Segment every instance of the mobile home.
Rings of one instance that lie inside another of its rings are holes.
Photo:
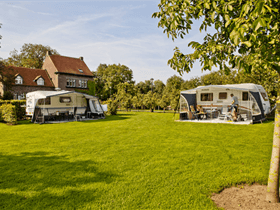
[[[82,93],[71,91],[65,91],[36,91],[26,94],[26,115],[31,117],[33,122],[45,122],[49,121],[51,122],[55,121],[68,120],[66,121],[74,120],[104,118],[105,116],[102,107],[99,102],[98,98],[93,96]]]
[[[219,116],[223,115],[230,106],[232,101],[231,94],[237,97],[239,102],[238,109],[239,120],[248,121],[252,123],[259,122],[265,120],[266,115],[270,113],[270,103],[266,92],[262,86],[250,83],[246,83],[242,84],[216,85],[200,86],[194,89],[189,90],[181,91],[180,96],[180,120],[188,120],[193,119],[191,107],[193,107],[197,112],[196,107],[201,106],[205,113],[205,118],[213,120],[220,120]]]

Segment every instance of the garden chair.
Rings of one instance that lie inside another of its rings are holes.
[[[197,112],[196,114],[196,111],[192,105],[190,107],[191,111],[190,109],[192,116],[191,120],[195,119],[199,120],[199,116]]]
[[[219,113],[218,119],[223,120],[228,120],[230,118],[231,120],[231,116],[228,111],[228,107],[227,106],[223,106],[222,111],[221,109],[221,113]]]

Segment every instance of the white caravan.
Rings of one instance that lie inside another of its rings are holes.
[[[193,119],[192,113],[190,107],[192,106],[196,109],[197,105],[202,107],[205,112],[205,118],[212,119],[219,119],[219,116],[225,112],[225,108],[227,108],[231,105],[232,99],[230,95],[233,94],[238,98],[239,105],[238,106],[238,113],[242,121],[250,121],[251,123],[258,122],[265,120],[266,115],[270,113],[270,104],[269,99],[266,92],[262,86],[250,83],[245,83],[241,84],[217,85],[200,86],[194,89],[189,90],[181,91],[180,98],[180,119],[182,120]]]
[[[71,91],[37,91],[31,92],[26,94],[26,115],[32,117],[32,122],[41,122],[52,121],[71,120],[99,118],[104,118],[105,116],[102,107],[99,102],[98,98],[93,96],[82,93]]]

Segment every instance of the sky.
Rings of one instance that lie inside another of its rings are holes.
[[[183,53],[191,53],[192,49],[187,46],[190,41],[202,41],[205,34],[199,32],[197,22],[194,26],[192,32],[183,39],[178,39],[174,41],[163,33],[163,29],[158,27],[159,20],[151,17],[153,13],[158,11],[159,0],[82,0],[30,1],[6,1],[0,0],[0,22],[2,26],[0,33],[2,36],[0,52],[0,57],[4,59],[8,58],[14,49],[19,50],[26,43],[46,45],[58,51],[60,55],[78,58],[82,56],[85,62],[91,71],[95,71],[100,64],[120,64],[129,67],[133,72],[133,79],[136,83],[154,78],[154,80],[160,80],[166,83],[167,79],[174,75],[181,76],[168,66],[167,62],[173,55],[175,46],[178,46]],[[199,63],[195,63],[194,67],[190,73],[184,73],[182,77],[185,81],[210,72],[202,72]]]

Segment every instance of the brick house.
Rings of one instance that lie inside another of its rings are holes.
[[[14,84],[13,82],[11,91],[14,96],[14,99],[24,99],[26,94],[26,93],[38,90],[46,90],[50,91],[55,89],[51,79],[49,76],[48,72],[46,70],[38,69],[33,69],[22,67],[18,67],[12,66],[14,77]],[[3,96],[5,89],[4,85],[0,82],[0,95]]]
[[[46,70],[52,79],[55,88],[59,88],[62,90],[74,91],[75,89],[88,90],[88,81],[93,81],[94,77],[93,73],[90,70],[84,62],[83,57],[77,58],[68,57],[59,55],[53,55],[48,51],[42,68]]]

